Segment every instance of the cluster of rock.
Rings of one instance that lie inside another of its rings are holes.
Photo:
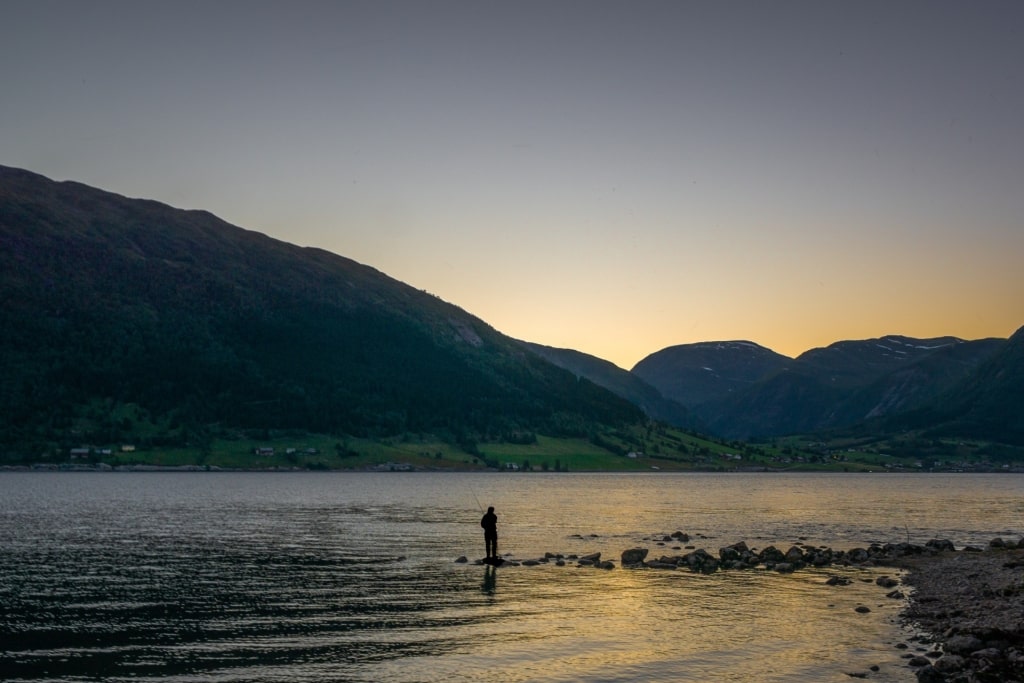
[[[923,654],[908,655],[909,664],[916,669],[917,680],[924,682],[973,683],[984,681],[1024,681],[1024,582],[1020,571],[1024,566],[1024,541],[1006,541],[997,537],[991,541],[987,550],[970,547],[961,553],[939,555],[929,558],[913,558],[904,564],[910,571],[908,581],[916,590],[904,616],[926,634],[919,637],[921,643],[941,643]]]
[[[593,567],[601,569],[615,569],[614,562],[607,560],[602,561],[600,552],[584,555],[547,552],[542,556],[535,559],[516,560],[505,557],[501,566],[536,566],[544,564],[552,564],[562,567],[566,566],[568,562],[575,562],[578,567]],[[467,556],[461,556],[454,561],[458,563],[469,563]],[[487,560],[479,559],[473,563],[479,565],[487,564]]]
[[[924,655],[914,655],[908,661],[909,665],[917,669],[916,676],[920,683],[977,683],[981,681],[1004,683],[1011,681],[1021,681],[1024,674],[1024,656],[1020,633],[995,630],[982,633],[969,632],[943,635],[941,650],[935,648]]]
[[[802,545],[792,545],[785,551],[774,546],[769,546],[759,551],[751,548],[743,541],[719,548],[717,556],[703,549],[686,548],[691,552],[674,555],[663,555],[653,560],[646,560],[647,548],[636,548],[624,551],[622,559],[623,567],[647,567],[657,569],[684,569],[707,574],[722,570],[738,570],[762,567],[782,573],[792,572],[805,567],[826,567],[832,565],[857,566],[888,565],[903,557],[945,551],[954,549],[952,542],[945,540],[932,540],[923,545],[904,543],[873,544],[865,548],[860,547],[847,550],[835,550],[831,548]]]
[[[874,544],[847,550],[835,550],[824,546],[793,545],[784,551],[774,546],[769,546],[759,551],[750,547],[743,541],[719,548],[716,556],[703,548],[685,547],[689,552],[672,555],[664,555],[648,560],[649,549],[640,547],[627,549],[621,553],[620,562],[623,568],[644,568],[670,570],[684,569],[699,573],[708,574],[723,570],[737,570],[761,568],[787,574],[805,567],[890,565],[908,556],[931,554],[955,549],[952,541],[933,539],[922,545],[907,543]],[[612,560],[603,559],[600,552],[582,555],[547,552],[541,558],[522,560],[505,559],[504,566],[534,566],[545,564],[564,566],[569,562],[575,562],[575,566],[613,569],[617,566]],[[675,541],[686,543],[690,537],[680,531],[664,537],[660,544]],[[468,559],[464,555],[455,562],[467,563]],[[483,564],[484,560],[477,560],[475,564]]]

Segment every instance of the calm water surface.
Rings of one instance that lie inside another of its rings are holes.
[[[800,542],[846,549],[871,543],[948,538],[959,546],[1024,535],[1024,478],[1010,475],[670,475],[343,473],[7,473],[0,473],[0,676],[9,681],[636,681],[850,681],[849,673],[868,672],[872,681],[914,681],[895,644],[908,638],[897,617],[902,604],[872,582],[885,570],[803,570],[786,576],[763,571],[723,572],[708,576],[680,572],[543,566],[490,568],[453,562],[459,555],[483,556],[478,503],[498,508],[501,551],[523,559],[554,553],[601,553],[617,561],[623,549],[648,546],[653,557],[684,552],[657,545],[664,535],[680,529],[709,551],[742,540],[758,548]],[[823,583],[831,573],[853,577],[850,586],[829,587]]]

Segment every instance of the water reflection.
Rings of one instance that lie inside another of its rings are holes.
[[[481,588],[482,592],[488,595],[494,595],[496,591],[497,581],[497,570],[493,565],[484,564],[484,576]]]
[[[912,681],[895,650],[897,601],[884,598],[871,572],[853,572],[850,587],[825,587],[826,572],[807,570],[789,576],[757,571],[703,575],[674,571],[599,570],[549,565],[498,568],[454,563],[456,556],[479,551],[479,510],[448,475],[5,475],[0,478],[0,669],[9,680],[311,681],[540,680],[554,681],[711,680],[847,681],[846,673],[878,665],[873,681]],[[681,528],[707,548],[762,537],[777,545],[802,537],[841,548],[874,540],[904,540],[905,533],[952,538],[959,545],[1017,525],[1023,479],[945,479],[849,478],[501,476],[473,477],[473,487],[502,509],[502,550],[522,559],[551,552],[616,555],[637,544],[662,552],[654,538]],[[868,617],[852,611],[858,603],[872,608]]]

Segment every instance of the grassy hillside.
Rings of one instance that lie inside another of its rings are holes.
[[[353,469],[471,471],[495,470],[529,472],[644,471],[735,470],[740,461],[727,456],[736,451],[734,446],[662,427],[610,431],[592,438],[560,438],[540,436],[531,444],[500,442],[479,443],[472,455],[456,445],[429,437],[413,438],[408,435],[374,439],[331,436],[287,431],[240,435],[236,438],[212,440],[202,448],[168,446],[148,447],[131,446],[131,451],[123,451],[124,444],[103,444],[90,448],[88,453],[72,456],[64,454],[35,463],[56,466],[92,466],[102,463],[108,466],[148,465],[166,467],[188,466],[242,469]]]

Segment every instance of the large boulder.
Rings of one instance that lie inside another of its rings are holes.
[[[624,566],[637,566],[642,565],[644,560],[649,552],[647,548],[632,548],[623,551],[621,557],[621,564]]]
[[[739,561],[741,557],[739,551],[732,547],[727,546],[719,548],[719,558],[723,563]]]
[[[970,634],[955,635],[945,641],[943,649],[950,654],[966,655],[984,648],[984,643],[977,636]]]
[[[846,553],[846,558],[851,562],[855,564],[863,564],[869,561],[870,555],[866,549],[862,548],[853,548]]]
[[[799,546],[792,546],[785,554],[785,561],[791,564],[798,565],[803,564],[804,560],[804,552]]]

